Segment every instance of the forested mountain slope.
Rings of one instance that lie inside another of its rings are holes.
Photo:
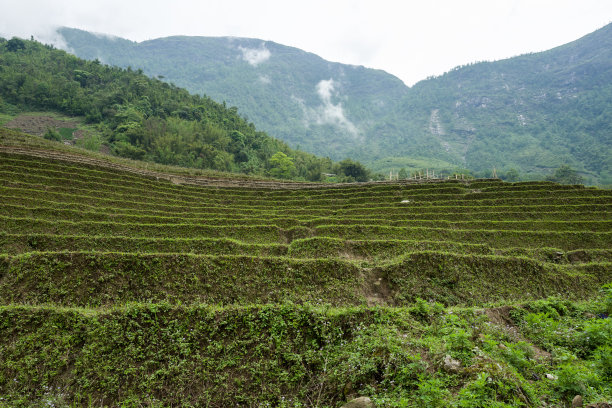
[[[255,39],[227,37],[218,38],[177,36],[157,39],[140,43],[74,29],[63,28],[59,31],[66,40],[68,50],[83,58],[100,60],[106,63],[126,67],[142,68],[149,75],[162,77],[193,92],[201,93],[235,106],[251,120],[271,134],[309,151],[339,159],[354,154],[350,145],[362,145],[368,138],[367,127],[391,109],[408,90],[399,79],[380,70],[329,62],[314,54],[272,42]]]
[[[333,163],[329,160],[289,148],[285,143],[260,131],[238,114],[237,108],[230,108],[207,97],[193,95],[173,85],[145,76],[142,71],[105,66],[98,61],[85,61],[67,53],[39,43],[16,38],[9,40],[0,39],[0,113],[6,118],[30,111],[57,113],[77,118],[90,126],[87,137],[97,137],[119,156],[172,165],[298,179],[321,180],[321,172],[330,172]],[[55,132],[51,130],[49,138],[53,138]]]
[[[457,68],[442,76],[417,83],[403,101],[383,122],[378,133],[388,135],[380,139],[388,143],[386,150],[410,154],[411,147],[401,147],[393,136],[393,130],[403,123],[416,129],[420,128],[434,151],[441,149],[451,162],[458,161],[466,167],[478,171],[515,168],[521,173],[536,174],[544,173],[565,163],[581,170],[589,180],[608,184],[612,183],[612,24],[597,31],[574,42],[545,52],[530,54],[495,62],[485,62]],[[404,141],[407,145],[413,139],[406,137]]]
[[[158,76],[190,90],[236,106],[258,126],[292,145],[337,159],[348,157],[364,161],[375,170],[435,168],[467,168],[481,175],[488,175],[495,167],[499,175],[513,168],[524,178],[543,177],[562,164],[567,164],[579,170],[589,183],[612,184],[611,162],[612,68],[612,26],[609,25],[574,42],[545,52],[526,55],[495,62],[485,62],[457,68],[447,74],[420,82],[409,89],[397,78],[382,71],[329,62],[313,54],[267,41],[239,38],[170,37],[138,43],[68,28],[60,29],[68,48],[78,56],[126,67],[142,68],[148,75]]]

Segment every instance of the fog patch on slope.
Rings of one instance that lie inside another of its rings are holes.
[[[351,121],[347,119],[341,102],[334,104],[332,101],[332,96],[337,95],[336,86],[336,82],[332,79],[327,80],[321,80],[316,86],[316,91],[322,103],[320,106],[309,112],[309,118],[317,124],[322,125],[327,124],[336,126],[343,129],[354,136],[358,136],[359,132],[356,126]]]
[[[266,48],[263,42],[260,48],[246,48],[241,46],[237,48],[242,52],[242,59],[247,62],[252,66],[256,66],[268,60],[271,55],[270,51]]]

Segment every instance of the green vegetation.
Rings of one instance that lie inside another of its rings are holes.
[[[496,179],[380,182],[343,184],[272,182],[241,176],[157,166],[108,156],[0,128],[0,407],[213,406],[339,407],[356,396],[369,396],[378,407],[567,407],[578,393],[589,403],[611,401],[612,295],[612,191],[547,181],[508,183]],[[290,156],[277,155],[273,167],[280,177],[292,171]],[[361,165],[344,160],[345,177],[357,180]]]
[[[193,92],[235,105],[259,127],[297,147],[338,160],[348,157],[362,161],[374,171],[385,175],[405,168],[408,174],[428,170],[444,176],[458,172],[489,178],[494,172],[509,181],[544,179],[563,166],[569,166],[589,184],[612,185],[611,107],[612,23],[576,41],[551,50],[493,62],[482,62],[456,68],[441,76],[422,81],[409,88],[397,78],[382,71],[330,62],[308,52],[267,41],[242,38],[170,37],[138,43],[67,28],[58,30],[68,45],[79,57],[93,60],[100,57],[109,64],[142,68],[147,75],[163,77]],[[249,62],[246,54],[250,49],[270,56],[259,63]],[[340,115],[329,117],[332,110]]]
[[[255,129],[254,125],[240,116],[236,108],[217,103],[206,97],[195,96],[177,87],[143,75],[142,70],[122,69],[103,65],[98,61],[85,61],[49,46],[16,38],[9,41],[0,41],[0,114],[0,118],[4,123],[4,115],[20,118],[19,113],[32,111],[57,112],[69,116],[75,127],[64,125],[48,128],[44,134],[45,139],[56,141],[73,140],[75,131],[83,122],[87,123],[87,131],[75,141],[75,145],[98,152],[103,144],[118,156],[162,164],[299,180],[321,181],[324,173],[337,172],[341,167],[330,160],[289,148],[286,144]],[[278,157],[285,157],[280,163]]]

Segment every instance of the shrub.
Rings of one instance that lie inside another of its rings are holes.
[[[62,141],[62,137],[60,133],[54,129],[52,128],[47,128],[47,130],[43,137],[48,140],[57,141]]]

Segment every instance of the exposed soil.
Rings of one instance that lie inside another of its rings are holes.
[[[50,128],[57,130],[61,128],[71,128],[76,129],[80,124],[79,122],[70,120],[61,120],[47,116],[25,115],[21,115],[6,123],[3,127],[21,130],[25,133],[42,137],[47,131]],[[83,137],[84,131],[82,130],[78,130],[73,133],[73,139],[78,139]]]
[[[386,305],[391,294],[391,290],[385,277],[380,269],[362,268],[367,275],[366,278],[366,285],[365,289],[367,302],[369,306],[382,305]]]
[[[583,263],[590,262],[591,258],[588,253],[582,250],[577,250],[567,253],[567,257],[570,262],[573,263]]]
[[[522,335],[514,323],[510,315],[512,307],[508,306],[504,306],[500,307],[486,309],[482,312],[487,315],[491,323],[499,327],[511,337],[515,341],[528,341]],[[552,354],[532,344],[532,346],[536,358],[541,359],[550,359]]]

